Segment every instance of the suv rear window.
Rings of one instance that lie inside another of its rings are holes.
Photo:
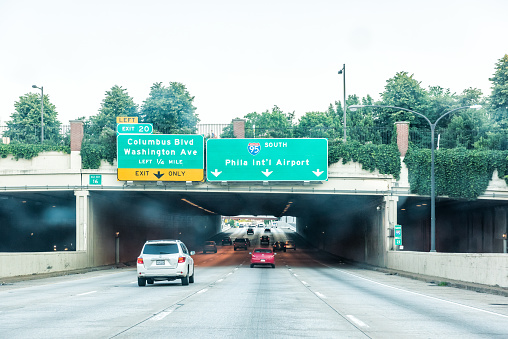
[[[146,244],[143,251],[143,254],[150,254],[154,255],[163,254],[174,254],[179,253],[179,251],[178,244],[174,243],[169,243],[171,244]]]
[[[235,242],[246,242],[246,239],[242,238],[239,238],[235,239]]]

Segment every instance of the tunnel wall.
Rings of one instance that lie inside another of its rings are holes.
[[[142,247],[146,240],[166,239],[178,239],[183,241],[190,250],[198,251],[198,249],[206,239],[220,232],[221,222],[220,216],[216,215],[184,214],[167,205],[160,204],[151,200],[137,199],[133,201],[125,200],[112,201],[107,197],[92,194],[91,202],[92,206],[93,233],[92,237],[93,265],[97,266],[115,263],[115,245],[116,233],[118,232],[120,248],[119,262],[128,262],[135,261],[140,252]]]
[[[503,241],[502,234],[507,232],[508,201],[503,207],[500,202],[490,202],[480,200],[471,202],[457,201],[444,201],[437,204],[436,209],[436,251],[451,253],[503,253]],[[429,208],[417,208],[411,207],[419,201],[415,199],[408,199],[405,205],[406,211],[399,210],[398,219],[402,227],[404,249],[410,251],[419,251],[426,252],[430,251],[430,222],[429,218],[430,212]]]
[[[367,210],[360,214],[345,214],[338,218],[327,218],[323,216],[319,217],[298,217],[296,225],[297,232],[301,235],[310,243],[319,249],[349,260],[368,263],[374,265],[383,266],[385,261],[383,219],[383,215],[382,210],[373,209]]]

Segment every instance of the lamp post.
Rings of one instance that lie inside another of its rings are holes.
[[[43,86],[39,87],[35,85],[32,85],[32,88],[36,88],[41,90],[41,144],[43,143],[44,139],[44,125],[43,116],[44,112],[43,97]]]
[[[435,145],[434,138],[435,132],[435,128],[438,122],[444,117],[456,111],[463,109],[478,109],[482,107],[481,105],[463,106],[444,113],[433,123],[424,115],[420,113],[407,109],[399,107],[394,106],[374,105],[352,105],[348,107],[352,111],[356,111],[358,108],[369,107],[390,108],[407,111],[413,113],[422,117],[427,121],[431,129],[431,247],[430,252],[435,252],[435,199],[435,158],[434,151]]]
[[[346,142],[346,92],[345,73],[345,64],[343,64],[343,68],[337,72],[339,73],[337,74],[342,74],[343,76],[343,94],[344,98],[343,107],[344,107],[343,114],[343,141]]]

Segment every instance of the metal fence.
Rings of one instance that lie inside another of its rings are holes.
[[[493,131],[487,130],[465,131],[459,130],[437,129],[435,133],[435,143],[436,147],[447,149],[462,147],[469,149],[478,148],[496,150],[508,150],[508,130],[501,129]],[[297,126],[288,130],[282,130],[274,128],[259,128],[253,129],[246,128],[245,133],[246,138],[282,138],[287,137],[328,138],[329,140],[342,139],[343,129],[317,127],[303,130]],[[347,141],[355,140],[361,143],[388,144],[395,143],[395,129],[387,127],[364,127],[349,126],[347,130]],[[232,137],[232,124],[197,124],[195,133],[202,135],[206,138],[217,138],[224,137],[224,133],[228,132],[225,137]],[[431,133],[429,129],[409,129],[409,141],[414,145],[423,148],[430,148],[431,142]],[[28,132],[33,140],[40,140],[40,125]],[[64,137],[70,135],[70,125],[60,125],[59,134]],[[0,126],[0,139],[8,129],[8,126]],[[16,140],[15,136],[11,136],[11,140]],[[28,131],[23,130],[24,137]],[[166,131],[157,131],[162,134]],[[116,130],[116,125],[111,128]],[[85,134],[88,132],[85,127]]]

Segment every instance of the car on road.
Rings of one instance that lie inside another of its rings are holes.
[[[217,247],[215,241],[206,241],[203,248],[203,253],[211,252],[216,253],[217,253]]]
[[[286,240],[285,245],[286,249],[291,249],[296,250],[296,243],[292,240]]]
[[[222,240],[222,246],[227,245],[232,245],[232,241],[230,237],[224,237]]]
[[[275,268],[275,253],[269,248],[257,248],[252,252],[250,252],[251,256],[251,262],[250,267],[252,268],[256,265],[268,265],[272,267],[273,268]]]
[[[245,238],[246,241],[248,246],[251,246],[251,243],[249,238]]]
[[[286,252],[286,248],[285,243],[280,241],[277,241],[273,243],[272,248],[274,252],[277,251],[282,251]]]
[[[270,241],[270,240],[269,236],[264,235],[262,236],[261,236],[260,240],[260,244],[262,245],[264,244],[269,245]]]
[[[250,227],[247,231],[247,235],[253,235],[254,234],[254,230],[251,228]]]
[[[189,283],[194,283],[194,261],[191,256],[196,253],[193,251],[189,251],[183,242],[179,240],[150,240],[145,242],[140,254],[137,259],[137,270],[138,286],[144,286],[147,284],[154,284],[155,281],[172,281],[177,279],[181,280],[182,285],[189,285]]]
[[[248,244],[246,239],[244,238],[236,238],[233,243],[234,249],[235,252],[238,248],[244,248],[246,251],[248,248]]]
[[[267,233],[271,233],[271,229],[269,228],[265,228],[264,232]]]

